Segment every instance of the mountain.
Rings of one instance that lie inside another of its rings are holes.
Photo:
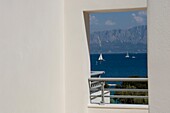
[[[94,32],[90,34],[90,50],[91,54],[94,54],[102,52],[103,53],[124,53],[128,51],[130,53],[146,53],[147,49],[147,26],[145,25],[140,25],[142,26],[137,26],[127,29],[118,29],[110,30],[100,31]],[[100,43],[101,41],[101,45],[100,47]]]

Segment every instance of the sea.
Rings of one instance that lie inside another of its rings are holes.
[[[91,66],[91,71],[105,71],[105,74],[104,74],[100,77],[105,78],[105,77],[108,78],[127,78],[131,76],[138,76],[143,78],[147,78],[147,72],[148,74],[147,65],[147,53],[129,53],[130,58],[129,56],[129,58],[124,57],[126,56],[126,53],[118,53],[116,54],[103,54],[103,57],[104,61],[98,61],[99,55],[100,54],[90,54]],[[136,58],[132,58],[132,56],[134,57]]]

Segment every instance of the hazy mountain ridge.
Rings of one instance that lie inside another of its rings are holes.
[[[138,26],[130,28],[125,30],[121,29],[110,30],[94,32],[90,34],[90,49],[91,53],[97,53],[101,52],[106,53],[123,53],[129,51],[127,52],[136,53],[145,53],[147,48],[146,49],[147,39],[147,26],[145,25],[140,25],[142,26]],[[102,47],[100,47],[99,41],[100,38]],[[99,39],[98,38],[99,36]]]

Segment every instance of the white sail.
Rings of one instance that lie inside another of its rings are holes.
[[[125,57],[128,58],[129,58],[129,56],[128,51]]]
[[[104,61],[102,54],[101,53],[98,59],[100,61]]]
[[[100,48],[100,57],[99,55],[98,61],[105,61],[103,58],[102,54],[101,50],[102,52],[102,43],[99,36],[98,35],[98,39]]]

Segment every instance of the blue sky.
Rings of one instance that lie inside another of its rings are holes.
[[[146,25],[147,23],[147,15],[145,10],[141,10],[139,11],[135,11],[121,12],[117,12],[101,13],[91,13],[90,16],[90,32],[99,31],[107,30],[112,29],[126,29],[130,28],[134,26],[142,25]]]

